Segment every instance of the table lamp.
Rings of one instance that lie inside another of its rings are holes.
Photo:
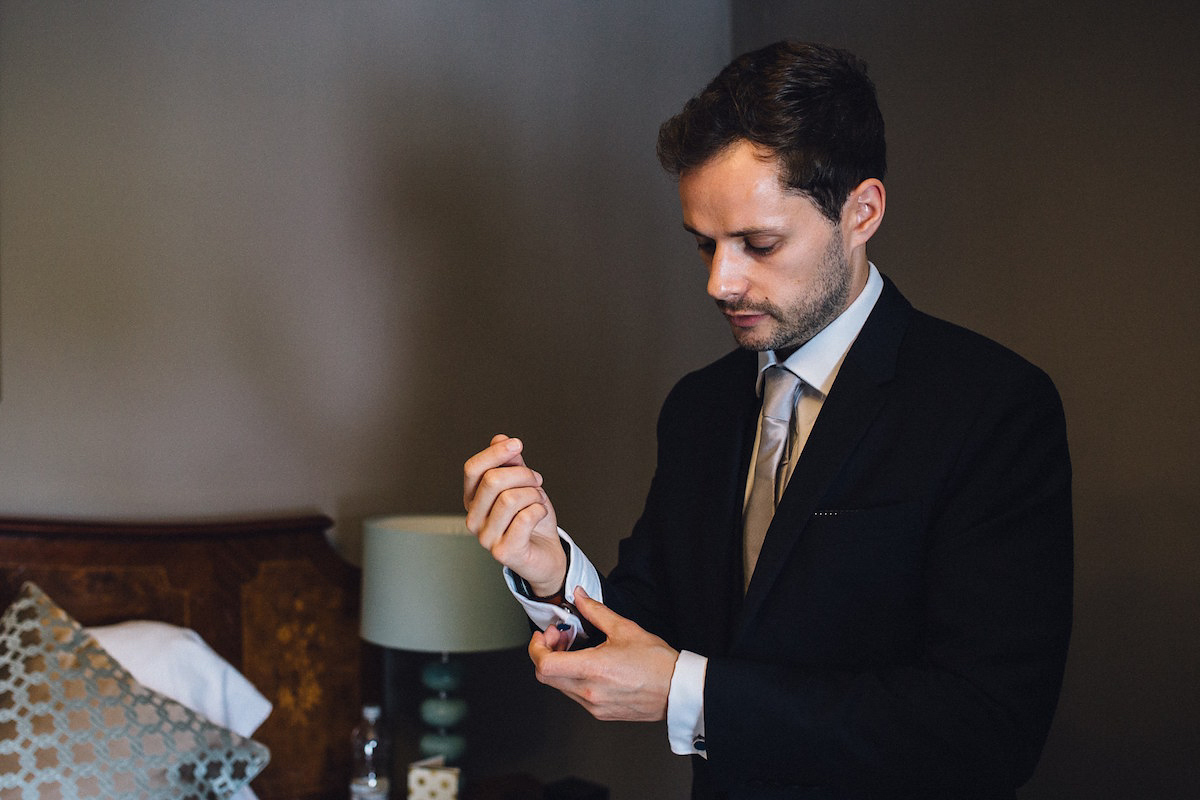
[[[528,619],[508,590],[498,565],[466,528],[464,515],[377,516],[364,521],[361,637],[386,648],[440,654],[422,670],[422,683],[436,694],[421,703],[421,718],[430,728],[418,743],[423,757],[443,755],[448,763],[456,763],[466,750],[465,738],[451,730],[467,715],[466,701],[451,695],[460,685],[461,667],[449,655],[508,649],[527,644],[531,635]]]

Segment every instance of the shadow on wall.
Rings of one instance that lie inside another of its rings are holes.
[[[385,455],[376,462],[392,465],[393,471],[362,496],[342,497],[338,515],[345,525],[339,533],[348,556],[357,562],[357,526],[363,516],[382,512],[456,512],[461,509],[461,463],[488,438],[489,423],[478,415],[481,409],[515,407],[522,390],[517,374],[530,371],[531,337],[521,338],[531,307],[525,287],[530,275],[512,255],[518,251],[522,210],[511,158],[489,156],[492,146],[462,147],[463,131],[484,131],[486,121],[473,113],[469,96],[455,96],[450,83],[428,87],[391,87],[364,95],[357,106],[366,111],[360,125],[358,146],[368,154],[359,186],[362,235],[370,241],[371,268],[386,275],[388,325],[393,339],[363,344],[390,353],[386,381],[392,401],[388,416],[378,421],[376,445]]]
[[[1069,787],[1072,796],[1170,798],[1192,797],[1200,781],[1195,755],[1200,749],[1200,730],[1185,709],[1197,701],[1196,668],[1200,663],[1200,642],[1179,630],[1195,631],[1200,623],[1200,610],[1196,605],[1195,532],[1179,520],[1199,518],[1200,500],[1166,493],[1131,496],[1112,486],[1110,492],[1078,491],[1076,499],[1077,564],[1076,597],[1077,613],[1063,696],[1039,771],[1022,797],[1058,796]],[[1181,687],[1186,694],[1164,691],[1164,687]]]

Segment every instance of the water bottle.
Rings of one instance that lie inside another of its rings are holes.
[[[353,755],[353,770],[350,788],[351,800],[386,800],[389,790],[388,745],[380,723],[380,707],[376,705],[363,706],[361,719],[352,731]]]

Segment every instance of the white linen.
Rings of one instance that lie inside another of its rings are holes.
[[[112,625],[86,629],[112,657],[124,667],[139,683],[176,701],[208,719],[245,737],[250,737],[272,711],[272,704],[237,670],[218,654],[195,631],[161,622],[136,620]],[[256,800],[254,793],[246,786],[230,800]]]

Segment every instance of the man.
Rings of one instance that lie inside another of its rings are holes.
[[[1045,374],[990,340],[917,312],[867,259],[866,247],[885,213],[883,124],[866,70],[851,54],[817,45],[778,43],[737,59],[660,131],[659,158],[677,177],[684,221],[709,269],[708,291],[728,320],[740,349],[681,380],[666,399],[658,423],[658,463],[642,516],[620,548],[618,566],[603,579],[558,524],[540,475],[525,465],[522,442],[501,435],[465,465],[464,494],[470,528],[499,562],[537,627],[529,648],[539,679],[574,698],[600,719],[666,720],[672,750],[692,755],[696,798],[1012,798],[1034,769],[1057,702],[1071,622],[1072,534],[1069,461],[1060,400]]]

